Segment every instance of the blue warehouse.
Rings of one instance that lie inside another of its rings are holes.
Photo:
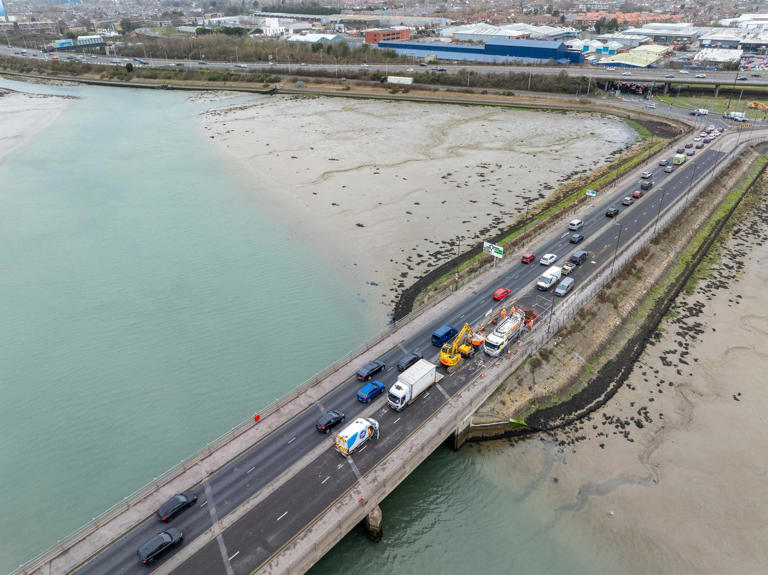
[[[378,48],[394,50],[399,54],[415,57],[433,56],[441,60],[491,62],[507,62],[540,63],[546,61],[553,60],[561,64],[573,63],[578,64],[585,62],[582,52],[568,50],[567,46],[563,43],[553,41],[515,40],[501,38],[497,39],[489,39],[484,46],[477,46],[456,44],[385,41],[378,44]]]

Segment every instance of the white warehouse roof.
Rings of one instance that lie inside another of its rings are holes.
[[[707,48],[699,51],[694,57],[694,62],[715,62],[720,63],[739,62],[744,51],[740,49],[717,49]]]

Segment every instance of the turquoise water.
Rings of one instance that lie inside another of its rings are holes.
[[[296,244],[261,207],[259,183],[241,179],[236,171],[208,152],[196,116],[204,107],[190,102],[186,94],[154,91],[24,86],[31,91],[76,95],[78,99],[48,128],[0,163],[0,374],[0,499],[4,503],[0,521],[0,573],[9,571],[274,400],[379,331],[348,286],[353,283],[328,267],[333,254]],[[16,83],[0,80],[0,86],[17,87]]]

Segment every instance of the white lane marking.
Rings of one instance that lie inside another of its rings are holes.
[[[365,445],[359,449],[358,452],[359,453],[360,453],[365,450],[368,446],[369,445]]]
[[[256,466],[255,466],[251,467],[251,468],[247,470],[246,474],[248,474],[254,470],[255,470]]]
[[[457,319],[459,319],[463,318],[465,314],[463,313],[459,315],[458,314]]]
[[[330,478],[330,476],[326,476],[326,478],[320,483],[322,484],[326,483]]]
[[[287,515],[288,512],[286,510],[284,513],[277,518],[277,521],[281,520],[285,515]]]
[[[447,393],[442,387],[439,383],[435,383],[435,388],[443,395],[446,400],[450,400],[450,396]]]
[[[428,397],[431,392],[426,392],[423,396],[424,398]]]
[[[207,500],[203,502],[199,507],[202,508],[208,504],[208,501]]]
[[[337,465],[337,470],[338,470],[342,469],[344,464],[342,463],[341,463]]]
[[[568,232],[564,233],[564,234],[560,236],[560,239],[562,239],[568,236],[570,232]]]
[[[401,418],[399,417],[392,423],[397,423]]]
[[[236,552],[231,556],[227,559],[230,561],[236,557],[240,552],[239,550]]]
[[[385,369],[385,373],[388,373],[394,369],[394,366],[390,366],[390,367]]]
[[[358,480],[358,481],[362,480],[362,476],[359,470],[355,464],[351,457],[348,457],[346,461],[349,464]]]
[[[289,445],[297,439],[295,435],[293,438],[288,441],[288,443]]]

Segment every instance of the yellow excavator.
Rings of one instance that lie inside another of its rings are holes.
[[[440,362],[447,367],[449,372],[453,371],[463,358],[471,358],[477,347],[483,344],[484,338],[473,331],[467,322],[453,341],[443,345],[440,352]]]
[[[768,112],[768,105],[764,104],[765,103],[754,101],[753,101],[748,104],[748,108],[757,109],[758,109],[764,113]]]

